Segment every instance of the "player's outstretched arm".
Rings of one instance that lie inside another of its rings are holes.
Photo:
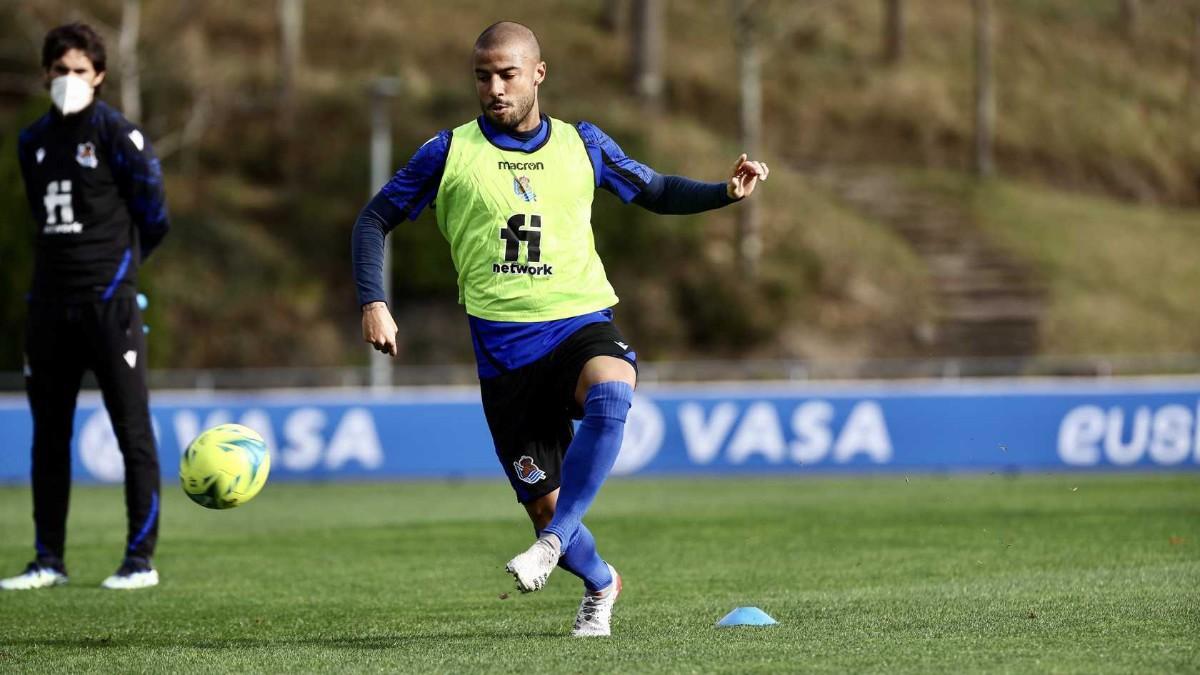
[[[765,162],[749,160],[747,154],[743,153],[735,163],[727,184],[727,194],[731,199],[738,200],[743,199],[751,195],[760,181],[766,181],[770,171]]]
[[[649,167],[627,156],[614,140],[590,122],[580,122],[576,127],[584,142],[593,166],[597,187],[611,192],[623,201],[634,203],[655,213],[666,215],[681,215],[694,214],[726,206],[750,195],[757,186],[759,180],[766,180],[769,170],[765,163],[748,159],[746,154],[740,155],[726,181],[708,183],[681,176],[659,174]]]

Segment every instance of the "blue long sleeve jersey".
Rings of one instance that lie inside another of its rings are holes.
[[[405,219],[415,220],[424,208],[434,202],[452,140],[451,132],[445,129],[427,141],[364,208],[357,219],[352,236],[352,259],[360,305],[385,300],[382,270],[385,235]],[[678,176],[663,176],[627,156],[613,140],[593,124],[582,122],[575,125],[583,141],[594,171],[596,186],[612,193],[626,203],[632,202],[653,212],[663,214],[692,214],[732,204],[724,183],[702,183]],[[584,325],[611,320],[611,309],[553,321],[529,322],[500,322],[468,316],[480,379],[489,378],[526,365],[549,353],[562,341]],[[496,129],[481,116],[478,124],[492,143],[511,151],[533,152],[544,144],[552,123],[544,115],[538,128],[526,133],[506,133]]]

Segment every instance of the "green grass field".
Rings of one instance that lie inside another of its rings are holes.
[[[1200,660],[1200,475],[1049,476],[895,477],[853,479],[615,480],[607,486],[589,520],[605,554],[627,578],[610,639],[576,640],[567,635],[581,588],[576,579],[559,570],[544,591],[527,597],[513,592],[501,565],[529,542],[530,533],[506,486],[499,483],[271,484],[255,502],[230,512],[205,512],[168,484],[159,557],[163,585],[147,591],[105,592],[97,584],[117,566],[124,528],[120,491],[109,487],[76,489],[68,539],[71,582],[66,588],[0,595],[0,671],[144,671],[687,672],[1197,672]],[[0,488],[0,562],[15,573],[29,558],[29,492],[23,488]],[[770,628],[715,629],[714,622],[738,605],[758,605],[781,622]]]

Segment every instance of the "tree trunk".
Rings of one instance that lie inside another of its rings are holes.
[[[612,35],[622,37],[628,32],[630,20],[630,5],[629,0],[605,0],[601,19],[604,28]]]
[[[281,34],[279,111],[280,115],[280,131],[283,148],[280,158],[283,163],[283,171],[290,194],[294,194],[300,161],[297,145],[297,108],[296,84],[302,58],[303,0],[278,0],[278,18]]]
[[[652,110],[657,109],[661,99],[663,84],[662,68],[663,34],[663,0],[638,0],[635,4],[632,37],[632,64],[635,95]]]
[[[120,88],[121,108],[125,117],[135,123],[139,123],[142,115],[141,105],[140,72],[137,47],[138,47],[140,23],[140,0],[124,0],[121,25],[119,34],[118,45],[121,84]]]
[[[1186,94],[1188,102],[1194,105],[1200,100],[1200,6],[1193,10],[1192,19],[1193,26],[1192,35],[1192,55]]]
[[[758,44],[759,32],[756,25],[753,0],[734,0],[734,18],[735,44],[738,55],[739,95],[739,123],[741,151],[747,153],[751,159],[758,159],[762,141],[762,108],[761,57]],[[756,273],[763,248],[761,239],[760,218],[757,199],[749,199],[740,204],[738,210],[737,245],[741,269],[747,277],[753,277]]]
[[[992,66],[993,41],[991,7],[991,0],[974,0],[975,16],[975,120],[974,169],[977,175],[984,177],[994,174],[993,151],[993,138],[995,118],[995,99]]]
[[[1138,31],[1139,4],[1138,0],[1120,0],[1119,7],[1119,27],[1124,38],[1131,43],[1136,43]]]
[[[904,7],[903,0],[884,0],[884,11],[883,60],[886,65],[897,65],[902,61],[905,41],[904,17],[903,12]]]
[[[281,35],[281,48],[280,61],[281,69],[280,92],[280,105],[284,118],[292,117],[295,103],[295,89],[296,77],[300,64],[302,47],[301,42],[303,15],[303,0],[279,0],[278,6]]]

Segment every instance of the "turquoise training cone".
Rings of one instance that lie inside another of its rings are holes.
[[[756,607],[737,607],[716,623],[716,627],[753,626],[766,626],[779,623],[762,610]]]

